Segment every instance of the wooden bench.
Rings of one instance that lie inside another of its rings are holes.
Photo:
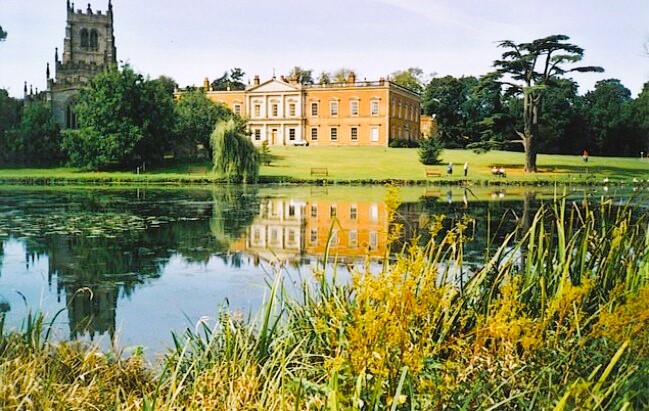
[[[496,170],[492,170],[492,174],[493,176],[506,178],[506,172],[504,171]]]
[[[328,176],[328,168],[318,167],[315,168],[311,168],[310,170],[310,174],[313,176]]]
[[[441,172],[438,171],[433,169],[425,169],[425,173],[426,177],[439,177],[441,176]]]
[[[188,174],[207,174],[209,170],[208,167],[204,166],[190,166],[188,169]]]

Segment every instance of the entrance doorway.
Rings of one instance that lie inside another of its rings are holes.
[[[278,129],[276,128],[272,128],[271,131],[271,145],[273,145],[277,144],[277,137]]]

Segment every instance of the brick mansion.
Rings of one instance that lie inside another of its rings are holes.
[[[433,123],[431,117],[421,116],[421,99],[418,94],[384,78],[373,81],[359,81],[352,71],[344,81],[327,84],[302,84],[294,78],[274,77],[262,82],[258,76],[242,91],[211,91],[208,78],[204,80],[203,88],[208,98],[215,102],[223,104],[246,120],[253,144],[260,145],[265,142],[271,145],[333,145],[386,146],[395,139],[414,141],[429,133]],[[46,71],[47,81],[46,100],[50,103],[55,120],[63,128],[74,128],[78,126],[74,108],[80,92],[98,73],[117,66],[112,3],[108,0],[107,11],[93,10],[89,3],[86,9],[75,9],[74,3],[66,0],[67,17],[63,51],[60,59],[58,47],[55,51],[54,76],[50,75],[49,63]]]
[[[209,91],[209,80],[205,78],[203,87],[211,100],[225,105],[235,113],[246,119],[253,143],[260,144],[267,141],[269,145],[339,145],[387,146],[391,139],[416,140],[421,136],[420,95],[383,78],[376,81],[358,81],[352,71],[344,82],[328,84],[304,85],[293,79],[274,78],[261,83],[259,76],[255,76],[252,84],[241,91]]]

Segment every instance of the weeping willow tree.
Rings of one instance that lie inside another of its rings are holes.
[[[260,163],[259,155],[256,149],[248,137],[243,123],[234,119],[218,122],[211,136],[211,142],[213,150],[213,170],[224,177],[228,182],[256,182],[258,175]]]

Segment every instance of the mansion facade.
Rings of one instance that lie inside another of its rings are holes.
[[[256,75],[252,85],[241,91],[209,91],[209,80],[205,79],[204,86],[208,98],[215,102],[224,104],[235,113],[246,119],[253,143],[259,145],[265,142],[272,145],[387,146],[392,139],[415,140],[420,139],[420,112],[421,100],[419,95],[388,80],[368,81],[356,81],[355,74],[351,72],[346,82],[332,84],[304,85],[294,80],[272,78],[262,83]]]
[[[388,213],[384,201],[368,201],[352,202],[330,199],[326,197],[305,201],[289,198],[276,198],[261,200],[259,207],[259,212],[242,237],[231,245],[230,251],[245,252],[259,260],[296,262],[303,258],[314,257],[319,259],[328,254],[335,257],[339,263],[344,263],[362,260],[366,257],[377,258],[383,257],[388,249],[387,236],[389,232]]]

